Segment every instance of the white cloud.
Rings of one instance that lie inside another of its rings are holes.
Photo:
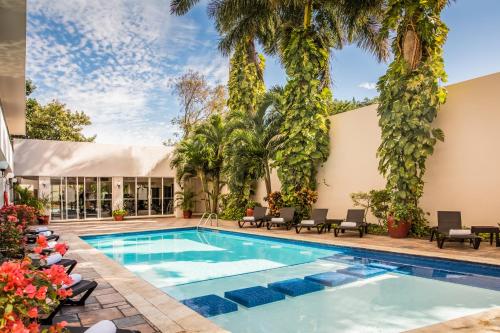
[[[223,82],[227,81],[228,60],[220,56],[216,48],[216,38],[200,38],[200,34],[207,33],[198,23],[188,17],[176,17],[169,14],[169,0],[134,1],[130,0],[29,0],[27,76],[39,87],[35,96],[44,102],[57,98],[71,109],[85,111],[94,123],[84,131],[88,134],[97,134],[97,142],[112,143],[158,144],[172,136],[176,130],[169,122],[179,109],[168,82],[188,69],[198,70],[207,76],[211,82]]]
[[[376,83],[372,82],[363,82],[358,85],[359,88],[363,88],[365,89],[372,90],[376,89]]]

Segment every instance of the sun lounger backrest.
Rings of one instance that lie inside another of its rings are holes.
[[[363,209],[348,209],[347,214],[346,221],[349,222],[355,222],[359,224],[364,222],[365,212],[365,210]]]
[[[439,211],[437,212],[438,220],[438,231],[441,232],[449,232],[450,229],[460,229],[462,228],[461,217],[461,212],[459,211]]]
[[[253,215],[256,220],[261,219],[264,217],[265,217],[267,211],[267,207],[260,207],[256,206],[255,208],[254,206],[254,215]]]
[[[316,223],[321,222],[325,222],[327,217],[328,209],[313,209],[311,215],[311,219],[315,221]]]
[[[294,216],[295,208],[289,207],[285,207],[280,209],[280,217],[284,219],[285,223],[286,222],[292,221]]]

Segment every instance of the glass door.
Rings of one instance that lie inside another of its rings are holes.
[[[173,179],[171,178],[163,178],[163,214],[165,215],[174,213],[174,204]]]
[[[50,184],[51,184],[50,200],[51,216],[51,220],[62,220],[64,217],[62,205],[63,205],[62,194],[63,194],[62,187],[62,178],[58,177],[59,178],[51,178]]]
[[[149,203],[150,199],[149,186],[149,178],[137,178],[137,184],[136,188],[137,194],[137,215],[139,216],[150,215],[149,212]]]
[[[133,177],[125,177],[123,180],[123,201],[124,209],[127,210],[129,216],[136,216],[136,179]]]
[[[162,179],[160,178],[151,178],[150,183],[151,181],[151,211],[150,215],[161,215],[162,213]]]
[[[107,177],[108,178],[100,178],[100,204],[99,202],[100,208],[100,218],[107,218],[112,216],[112,183],[111,178]]]
[[[93,177],[85,177],[85,196],[84,194],[85,201],[85,219],[98,218],[98,204],[97,199],[98,197],[97,192],[98,194],[97,178]]]
[[[65,203],[63,206],[66,210],[66,219],[78,219],[78,189],[77,178],[73,177],[66,177],[66,185],[65,196],[62,197],[65,199]]]

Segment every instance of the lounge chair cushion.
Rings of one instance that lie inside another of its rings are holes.
[[[253,216],[245,216],[244,218],[243,216],[243,221],[247,221],[251,222],[255,221],[255,217]]]
[[[281,223],[285,222],[284,218],[273,218],[272,217],[271,222],[279,223]]]
[[[115,333],[116,331],[116,327],[114,323],[112,321],[108,320],[102,320],[85,330],[85,333]]]
[[[471,230],[469,229],[450,229],[449,231],[449,235],[452,236],[465,235],[469,235],[471,234]]]
[[[313,220],[302,220],[301,223],[303,225],[314,225],[315,223],[315,221]]]
[[[82,276],[80,274],[72,273],[74,274],[70,274],[70,278],[72,279],[72,283],[68,285],[63,285],[62,288],[65,289],[69,288],[75,285],[81,281],[82,280]]]
[[[345,221],[340,224],[341,229],[342,227],[349,228],[357,227],[357,223],[355,222],[351,222]]]
[[[63,256],[59,253],[55,253],[50,255],[46,258],[46,264],[47,266],[52,265],[61,261],[62,257]]]

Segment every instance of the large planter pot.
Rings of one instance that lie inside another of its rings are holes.
[[[192,211],[190,210],[186,210],[188,211],[183,211],[183,218],[188,219],[190,219],[192,216]]]
[[[124,219],[124,215],[114,215],[113,217],[114,221],[123,221]]]
[[[253,216],[254,212],[253,208],[247,208],[246,211],[246,216]]]
[[[50,216],[48,215],[42,215],[37,217],[38,223],[41,225],[48,225],[50,221]]]
[[[396,224],[396,221],[393,216],[389,216],[387,221],[388,223],[388,233],[390,237],[395,238],[404,238],[408,236],[411,226],[411,222],[409,221],[398,221]]]

